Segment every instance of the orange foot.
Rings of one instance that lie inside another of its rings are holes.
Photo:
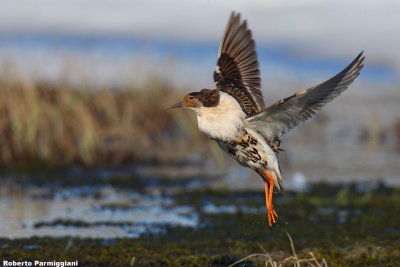
[[[276,224],[276,218],[278,218],[278,216],[273,207],[272,201],[272,197],[273,183],[268,189],[268,182],[266,181],[264,181],[265,187],[266,205],[268,217],[268,221],[270,228]],[[271,189],[272,187],[272,191]]]

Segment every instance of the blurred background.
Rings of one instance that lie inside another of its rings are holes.
[[[317,1],[313,0],[289,1],[256,0],[212,1],[164,1],[44,0],[39,2],[6,0],[0,4],[0,164],[7,187],[3,187],[0,209],[4,212],[17,205],[19,212],[11,219],[2,219],[1,236],[28,237],[41,231],[49,232],[37,218],[52,222],[65,215],[63,211],[82,204],[52,201],[58,196],[51,195],[52,203],[36,212],[26,208],[25,204],[32,201],[32,195],[22,194],[17,202],[12,196],[17,183],[56,186],[55,194],[64,190],[66,185],[79,186],[58,197],[76,201],[77,194],[87,194],[87,184],[100,183],[107,203],[132,202],[131,194],[116,193],[108,187],[114,181],[136,187],[131,181],[143,181],[143,177],[169,181],[190,180],[190,188],[201,187],[262,190],[261,180],[250,170],[240,167],[198,131],[194,114],[187,110],[165,111],[165,107],[175,103],[188,93],[205,88],[214,88],[212,74],[216,64],[218,47],[231,11],[240,12],[247,21],[256,43],[262,79],[262,89],[267,105],[326,80],[340,71],[363,50],[366,57],[364,69],[349,89],[327,106],[309,122],[293,130],[282,138],[283,152],[279,154],[285,185],[289,190],[303,191],[313,182],[342,183],[380,181],[389,186],[400,185],[400,35],[399,2],[393,0],[371,1]],[[192,227],[198,223],[198,217],[187,217],[190,211],[172,210],[169,217],[160,223],[181,223]],[[134,217],[141,223],[161,222],[159,209],[138,216],[135,209],[121,215],[128,222]],[[100,211],[74,209],[67,219],[80,217],[89,222],[98,221]],[[119,229],[112,232],[100,224],[103,230],[74,232],[86,236],[124,236],[127,231]],[[161,197],[155,202],[140,204],[152,206],[162,200],[160,182],[153,182],[150,193]],[[130,232],[136,237],[146,229],[141,225]],[[104,213],[100,217],[106,220],[110,214]],[[52,234],[60,235],[56,228]]]
[[[365,51],[366,61],[361,75],[348,91],[332,103],[328,104],[316,118],[283,137],[283,147],[287,151],[280,156],[287,177],[293,171],[308,179],[322,179],[331,180],[330,173],[334,172],[335,180],[378,178],[398,184],[400,140],[399,133],[400,117],[399,108],[400,37],[394,33],[400,25],[397,15],[400,5],[395,1],[336,1],[332,3],[328,1],[254,1],[223,2],[195,1],[186,3],[179,1],[117,1],[111,4],[107,1],[42,1],[40,5],[26,1],[5,1],[0,12],[0,76],[2,100],[0,117],[2,133],[1,141],[0,164],[9,167],[33,167],[37,164],[98,166],[160,161],[205,160],[204,155],[210,153],[219,160],[211,159],[209,164],[225,164],[226,160],[217,147],[199,134],[192,114],[186,110],[165,112],[163,108],[175,102],[187,93],[205,88],[214,88],[212,78],[219,42],[231,11],[240,11],[249,24],[256,42],[262,78],[262,91],[268,104],[324,81],[343,69],[361,51]]]

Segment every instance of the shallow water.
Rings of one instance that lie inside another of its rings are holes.
[[[124,237],[139,238],[144,235],[154,234],[155,235],[164,234],[167,228],[179,228],[198,229],[204,227],[206,218],[223,218],[227,216],[251,216],[260,215],[264,218],[255,222],[257,224],[267,224],[264,202],[264,195],[262,189],[261,182],[250,178],[245,180],[260,182],[254,184],[254,188],[250,186],[239,188],[237,183],[231,184],[236,178],[222,177],[209,180],[201,178],[187,178],[177,182],[176,179],[154,178],[124,175],[123,179],[106,172],[115,179],[105,178],[92,178],[92,183],[70,186],[71,177],[60,178],[57,184],[51,184],[41,185],[35,184],[35,179],[20,184],[8,181],[0,192],[0,237],[11,238],[26,238],[36,236],[41,237],[45,236],[58,237],[68,236],[102,238],[113,238]],[[337,217],[336,223],[342,224],[347,222],[350,213],[353,219],[357,216],[362,216],[362,211],[356,207],[349,207],[350,211],[339,207],[335,204],[326,205],[321,203],[313,214],[308,218],[316,224],[321,218],[335,216]],[[315,187],[308,183],[302,174],[298,173],[294,175],[291,191],[276,196],[274,201],[278,209],[282,203],[293,201],[299,195],[306,194]],[[375,190],[382,184],[378,182],[356,184],[354,191],[363,193]],[[340,189],[335,199],[344,197],[349,203],[347,190],[342,197]],[[280,220],[280,224],[294,224],[284,216]],[[124,179],[131,180],[132,184],[120,184]],[[77,181],[86,181],[75,176]]]
[[[166,224],[196,227],[198,220],[191,207],[176,205],[170,197],[163,196],[160,192],[149,193],[145,195],[132,191],[118,189],[108,186],[92,189],[86,187],[77,187],[64,189],[58,188],[27,187],[23,189],[15,189],[3,190],[0,199],[0,214],[4,214],[0,220],[0,237],[8,237],[12,238],[38,236],[71,236],[108,238],[113,237],[137,237],[146,231],[151,232],[157,231],[157,226]],[[52,194],[48,194],[48,190],[55,190]]]

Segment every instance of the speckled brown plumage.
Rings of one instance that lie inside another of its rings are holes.
[[[217,141],[223,150],[231,155],[242,165],[248,167],[247,163],[251,162],[261,168],[267,169],[268,164],[272,164],[272,162],[268,162],[266,157],[262,153],[263,149],[262,145],[258,139],[245,130],[244,130],[242,134],[234,141],[227,143],[222,144],[222,143]],[[277,179],[277,187],[276,187],[278,191],[284,191],[284,187],[280,179]]]

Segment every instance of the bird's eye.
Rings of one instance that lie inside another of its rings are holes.
[[[190,95],[189,100],[193,100],[194,98],[195,97],[191,96]]]

